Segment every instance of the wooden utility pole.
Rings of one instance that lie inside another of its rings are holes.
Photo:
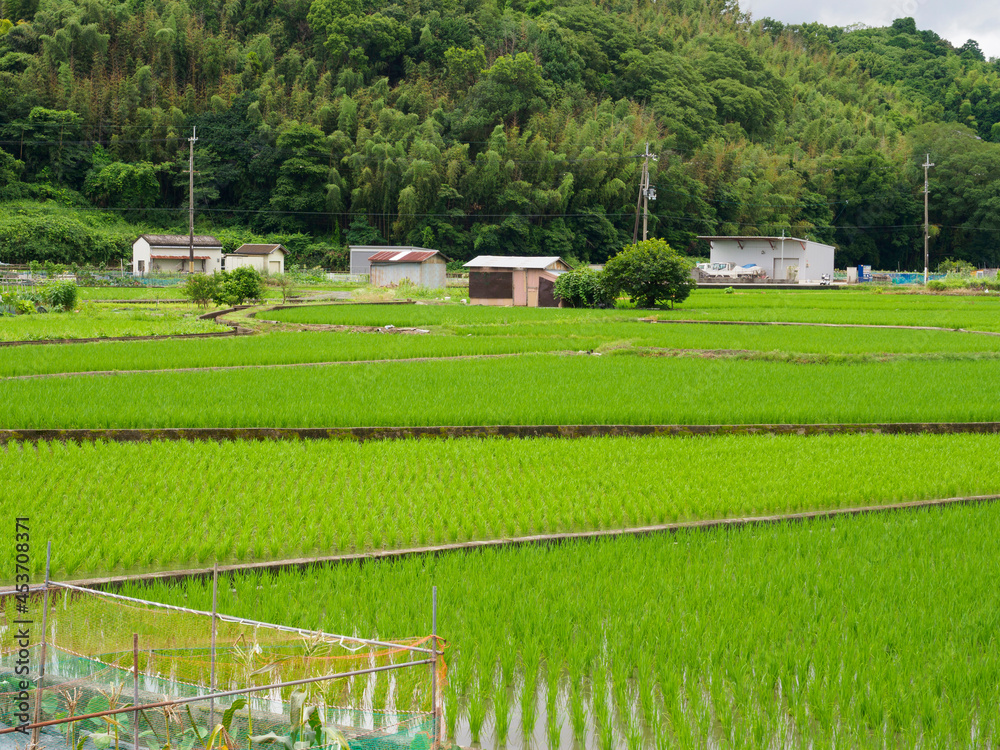
[[[928,168],[936,166],[929,161],[929,152],[923,165],[924,171],[924,237],[924,285],[926,286],[928,282],[929,264],[929,212],[928,208],[929,196]]]
[[[192,136],[189,140],[190,147],[189,156],[189,259],[189,273],[194,273],[194,168],[194,145],[197,140],[195,126],[192,131]]]
[[[650,159],[656,161],[658,156],[649,152],[649,144],[647,141],[643,158],[643,167],[640,178],[640,187],[636,210],[633,237],[633,244],[637,243],[640,207],[642,211],[642,240],[646,241],[648,232],[648,219],[649,215],[648,202],[656,199],[655,190],[650,188],[649,173],[649,165]]]

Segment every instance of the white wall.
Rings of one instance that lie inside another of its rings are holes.
[[[246,266],[254,268],[261,273],[279,274],[284,273],[284,255],[279,252],[274,252],[265,256],[261,255],[245,255],[229,254],[225,255],[225,271],[231,271]]]
[[[820,243],[792,238],[785,238],[783,243],[781,239],[751,238],[738,241],[731,239],[721,239],[711,240],[711,253],[710,258],[712,262],[732,262],[738,265],[755,264],[761,266],[767,274],[768,278],[786,278],[785,266],[798,262],[798,281],[803,282],[818,282],[824,274],[829,274],[832,279],[834,268],[834,248]],[[782,269],[781,275],[775,275],[776,259],[778,268]]]
[[[141,259],[145,260],[145,273],[150,273],[150,264],[159,265],[159,271],[177,271],[180,261],[187,261],[189,254],[189,248],[165,248],[161,247],[151,248],[143,239],[133,244],[133,272],[136,272],[137,261]],[[209,274],[222,270],[222,253],[221,248],[195,248],[195,258],[207,256],[208,260],[195,260],[195,272],[201,272],[203,261],[205,272]],[[172,256],[167,260],[152,260],[151,255],[166,256]],[[136,247],[140,241],[145,245],[145,252]],[[144,255],[138,254],[144,252]]]
[[[142,260],[144,269],[143,273],[148,273],[150,260],[150,247],[148,243],[144,238],[140,237],[133,244],[132,272],[135,274],[139,273],[138,266],[138,261]]]

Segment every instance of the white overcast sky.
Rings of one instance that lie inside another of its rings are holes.
[[[959,47],[969,39],[976,39],[987,59],[1000,56],[1000,3],[978,0],[831,0],[817,3],[806,3],[799,0],[739,0],[740,9],[751,13],[754,19],[769,17],[787,23],[819,22],[830,26],[846,26],[857,22],[872,26],[888,26],[894,18],[913,17],[919,29],[930,29]]]

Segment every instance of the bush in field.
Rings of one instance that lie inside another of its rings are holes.
[[[236,269],[231,272],[222,272],[219,276],[219,284],[213,299],[217,304],[236,305],[244,304],[244,302],[261,300],[265,295],[265,285],[261,275],[255,268],[245,266]]]
[[[581,266],[575,270],[559,275],[554,288],[554,295],[563,302],[564,306],[575,307],[608,307],[613,304],[615,295],[604,285],[602,273],[586,266]]]
[[[72,311],[76,306],[78,295],[78,289],[75,281],[63,281],[51,279],[45,283],[42,289],[42,294],[43,298],[48,305],[53,308],[60,308],[66,311]]]
[[[937,268],[938,273],[958,274],[967,276],[976,270],[976,266],[969,262],[964,260],[952,259],[948,259],[940,263]]]
[[[696,285],[690,276],[691,263],[672,248],[662,239],[651,239],[639,243],[618,253],[606,263],[603,273],[603,284],[616,296],[620,293],[627,293],[640,307],[652,307],[661,302],[669,302],[671,307],[677,302],[684,301]]]
[[[192,274],[188,276],[182,289],[182,293],[201,307],[206,307],[218,295],[220,284],[219,274],[213,273],[212,275],[204,274]]]
[[[940,280],[929,280],[927,286],[928,290],[937,292],[947,290],[947,284]]]

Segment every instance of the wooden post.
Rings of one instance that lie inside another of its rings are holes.
[[[432,659],[431,668],[431,685],[432,717],[433,726],[432,731],[432,748],[439,744],[439,721],[437,679],[438,658],[436,626],[437,612],[437,589],[435,585],[432,589],[432,614],[431,655]]]

